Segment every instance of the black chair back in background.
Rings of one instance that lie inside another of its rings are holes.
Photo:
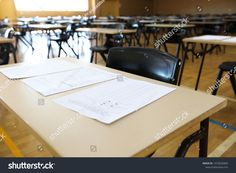
[[[6,43],[8,44],[1,44],[0,47],[0,65],[3,65],[8,64],[9,60],[9,54],[12,53],[14,54],[14,60],[16,63],[16,58],[14,46],[10,43]],[[0,31],[0,37],[7,38],[13,38],[14,34],[14,29],[10,27],[4,27],[6,28],[1,28]]]
[[[154,79],[172,84],[177,84],[179,71],[181,63],[179,59],[167,53],[162,52],[156,49],[132,47],[126,48],[120,47],[116,47],[118,48],[114,48],[110,49],[108,56],[107,63],[107,67],[113,68],[119,70],[138,75]]]

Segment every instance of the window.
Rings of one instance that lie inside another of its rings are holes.
[[[14,0],[17,11],[88,11],[89,7],[88,6],[88,0]]]

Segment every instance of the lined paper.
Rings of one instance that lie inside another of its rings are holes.
[[[106,124],[110,124],[125,116],[126,116],[142,108],[166,95],[175,90],[175,88],[166,87],[161,85],[154,84],[142,81],[122,77],[96,86],[89,89],[60,98],[55,100],[55,102],[67,108],[80,113],[80,114],[90,118],[95,119],[101,122]]]
[[[63,72],[37,77],[26,79],[23,80],[23,82],[44,96],[47,96],[63,92],[82,87],[102,82],[110,80],[117,78],[118,74],[112,73],[93,67],[84,66],[79,68],[75,70]]]
[[[65,60],[49,60],[44,62],[36,64],[25,64],[18,66],[12,67],[0,68],[0,72],[6,76],[10,79],[21,79],[26,78],[43,75],[59,72],[71,70],[75,69],[79,67],[79,65]]]

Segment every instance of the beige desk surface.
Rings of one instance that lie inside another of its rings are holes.
[[[112,25],[124,24],[126,23],[116,22],[94,22],[90,24],[93,25],[109,25],[107,26]]]
[[[10,43],[14,43],[15,41],[15,39],[12,39],[0,37],[0,44]]]
[[[139,23],[144,24],[156,23],[158,21],[154,20],[139,20]]]
[[[54,152],[55,156],[88,157],[103,157],[107,156],[114,157],[146,156],[157,149],[157,145],[161,140],[156,138],[157,134],[159,133],[185,112],[190,113],[187,118],[172,128],[165,136],[177,135],[176,130],[188,124],[199,122],[225,107],[228,103],[225,99],[190,90],[182,87],[172,86],[177,88],[175,91],[155,102],[136,112],[131,114],[116,122],[110,125],[106,125],[92,119],[84,117],[77,113],[63,107],[55,103],[54,99],[86,89],[87,88],[78,89],[48,97],[44,97],[23,83],[21,80],[11,82],[7,88],[0,92],[0,98],[4,105],[13,112],[30,127],[30,130],[49,147]],[[49,136],[69,120],[74,118],[78,115],[78,120],[75,121],[54,140],[50,140]],[[117,72],[131,78],[138,79],[168,86],[170,85],[153,80],[117,71],[103,67],[91,64],[85,64],[110,71]],[[4,75],[0,74],[0,83],[4,83],[8,80]],[[38,99],[45,99],[45,105],[38,105]],[[71,58],[67,60],[79,64],[79,61]],[[97,151],[93,152],[89,149],[96,145]],[[58,59],[48,60],[51,61],[57,61]]]
[[[137,31],[135,30],[126,29],[122,30],[117,29],[105,28],[80,28],[75,30],[78,32],[89,32],[93,33],[108,34],[112,34],[110,35],[115,34],[123,33],[125,34],[134,33]]]
[[[225,22],[221,22],[207,21],[192,21],[188,23],[191,23],[189,24],[202,25],[223,25],[224,23]]]
[[[173,28],[177,26],[177,24],[148,24],[144,26],[149,27],[165,28]],[[184,25],[180,28],[191,28],[195,27],[195,25]]]
[[[99,23],[103,22],[101,23],[106,22],[116,22],[116,20],[110,19],[98,19],[94,20],[94,22],[98,23],[101,22]]]
[[[224,45],[227,46],[227,45],[230,46],[236,46],[236,37],[226,36],[225,37],[227,38],[219,40],[217,39],[214,40],[214,39],[209,40],[207,39],[202,38],[202,36],[195,36],[197,37],[192,37],[183,39],[183,42],[188,43],[195,43],[210,44]],[[220,35],[209,35],[211,36],[215,36],[216,38]],[[205,36],[207,36],[206,34]],[[230,41],[231,40],[233,41]]]
[[[59,25],[55,24],[32,24],[28,25],[29,28],[38,29],[64,29],[67,27],[59,24],[57,24]]]

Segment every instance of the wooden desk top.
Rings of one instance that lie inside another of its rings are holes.
[[[190,24],[199,25],[224,25],[224,22],[220,22],[210,21],[193,21],[189,22]]]
[[[45,30],[50,29],[64,29],[67,27],[59,24],[31,24],[27,26],[29,27],[29,28],[42,30],[47,29]]]
[[[158,21],[154,20],[139,20],[139,23],[144,24],[149,24],[156,23]]]
[[[223,108],[227,105],[227,101],[222,98],[209,95],[181,87],[174,86],[178,89],[175,91],[155,102],[132,114],[110,125],[106,125],[92,119],[82,116],[78,113],[74,112],[55,103],[54,99],[86,89],[87,88],[78,89],[48,97],[43,97],[38,93],[19,80],[10,82],[8,87],[3,90],[0,94],[1,102],[27,125],[30,129],[40,140],[44,141],[46,146],[54,152],[55,156],[88,157],[119,157],[144,156],[153,152],[151,148],[159,143],[164,137],[157,138],[158,133],[168,126],[177,118],[181,117],[185,111],[188,113],[188,117],[168,131],[164,136],[179,135],[175,132],[180,128],[188,124],[194,123],[198,123]],[[73,123],[68,127],[59,135],[54,140],[50,140],[49,136],[58,128],[62,126],[71,119],[74,119]],[[142,80],[167,86],[173,86],[150,79],[145,78],[123,72],[117,72],[131,78]],[[92,66],[114,72],[118,71],[92,64],[83,64],[85,65]],[[0,74],[0,83],[4,83],[8,80],[4,75]],[[80,64],[79,60],[72,58],[64,58],[75,63]],[[44,99],[44,105],[38,105],[39,99]],[[96,151],[90,149],[96,146]],[[58,61],[58,59],[48,60],[49,61]]]
[[[121,33],[125,34],[134,33],[137,31],[135,30],[126,29],[122,30],[117,29],[105,28],[79,28],[75,30],[78,32],[88,32],[95,33],[106,34],[110,34],[112,35]]]
[[[144,26],[149,27],[165,28],[173,28],[177,26],[177,24],[148,24]],[[189,24],[187,25],[182,25],[184,26],[180,28],[191,28],[195,27],[195,25],[191,25]]]
[[[126,23],[116,22],[94,22],[90,24],[93,25],[98,25],[99,27],[99,25],[103,26],[116,25],[120,24],[124,24]]]
[[[0,44],[13,43],[15,42],[15,39],[11,38],[12,39],[0,37]]]
[[[226,45],[231,46],[236,46],[236,37],[228,36],[211,35],[205,35],[201,36],[187,38],[185,38],[184,37],[183,42],[188,43],[188,42],[193,43],[211,44],[223,45],[228,46]]]

